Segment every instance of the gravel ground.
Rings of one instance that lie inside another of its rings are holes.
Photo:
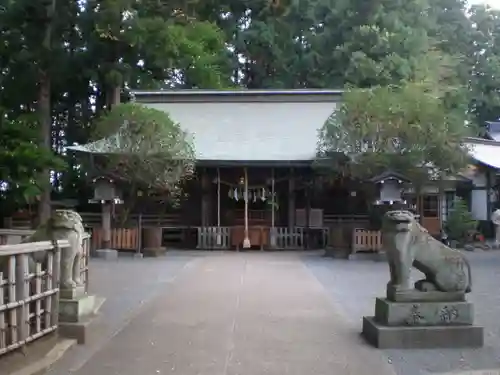
[[[485,345],[482,349],[418,350],[383,350],[388,361],[392,363],[398,374],[405,375],[414,375],[474,370],[498,369],[500,365],[500,251],[486,251],[482,252],[465,253],[471,262],[473,277],[473,290],[468,299],[475,304],[475,322],[485,328]],[[324,258],[313,256],[304,256],[304,262],[313,274],[321,283],[327,291],[336,308],[340,310],[348,325],[357,325],[361,331],[362,316],[373,315],[374,311],[374,297],[385,296],[385,289],[389,276],[388,266],[385,262],[343,260]],[[416,271],[414,277],[418,278],[423,275]]]

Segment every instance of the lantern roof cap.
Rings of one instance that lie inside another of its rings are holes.
[[[411,181],[408,178],[401,174],[400,173],[388,170],[384,172],[369,179],[368,181],[374,183],[382,183],[387,180],[396,180],[407,183]]]

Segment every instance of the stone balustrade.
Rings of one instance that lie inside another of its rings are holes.
[[[67,297],[67,291],[61,291],[61,255],[71,247],[71,242],[63,238],[56,241],[44,241],[21,243],[21,241],[33,234],[34,230],[13,230],[1,229],[0,234],[0,285],[0,356],[26,345],[69,324],[69,330],[66,326],[60,333],[68,332],[68,336],[81,336],[81,330],[74,326],[78,321],[78,314],[81,310],[82,301],[88,302],[90,235],[86,232],[83,236],[83,247],[80,253],[79,272],[81,284],[77,287],[83,291],[73,298]],[[74,317],[70,317],[69,323],[67,317],[68,306],[81,306]],[[89,315],[94,312],[94,306],[87,307]],[[90,302],[95,302],[93,295]],[[80,337],[73,337],[83,342]]]

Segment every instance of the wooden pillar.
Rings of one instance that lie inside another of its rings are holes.
[[[111,216],[112,206],[113,202],[108,201],[103,204],[102,209],[103,249],[109,249],[111,245]],[[108,88],[106,92],[106,98],[108,109],[109,110],[120,104],[121,98],[121,83]]]
[[[201,226],[206,227],[210,225],[210,183],[209,176],[206,169],[203,168],[201,178],[201,191],[202,189],[201,197]]]
[[[288,202],[288,225],[290,229],[294,227],[295,225],[295,178],[293,169],[291,167],[290,172],[289,181]]]
[[[217,227],[220,228],[221,222],[221,197],[220,176],[220,168],[217,168]],[[220,246],[222,242],[220,230],[217,230],[216,237],[216,243],[219,247]]]
[[[249,248],[251,247],[251,243],[249,238],[249,234],[248,209],[248,203],[249,199],[248,188],[248,172],[246,166],[244,169],[244,233],[243,248]]]
[[[305,248],[308,249],[310,248],[310,223],[311,201],[311,181],[309,178],[308,180],[305,187],[306,209],[305,207],[306,221],[306,229],[305,244]]]
[[[271,226],[274,230],[275,224],[275,181],[274,172],[275,174],[274,168],[272,168],[271,185]]]
[[[487,208],[487,213],[486,220],[488,220],[488,222],[491,222],[492,207],[491,196],[492,182],[491,175],[491,171],[488,167],[488,169],[486,169],[486,196],[487,202],[486,200]]]
[[[270,245],[272,248],[276,247],[276,241],[275,220],[275,203],[276,205],[275,196],[275,171],[273,167],[271,173],[272,174],[271,179],[271,219],[270,240]]]
[[[217,168],[217,226],[220,227],[221,223],[221,195],[220,176],[220,170],[221,169]]]
[[[10,217],[5,217],[4,220],[4,228],[9,229],[13,228],[13,218],[9,216]]]
[[[111,249],[111,217],[112,203],[107,201],[102,204],[102,249]]]
[[[142,213],[140,213],[138,219],[137,230],[138,228],[137,241],[137,247],[136,252],[139,253],[141,252],[143,246],[142,241],[143,228],[142,227]],[[160,227],[159,229],[160,235],[160,247],[162,241],[163,231]]]

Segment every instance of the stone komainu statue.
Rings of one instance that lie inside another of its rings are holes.
[[[491,220],[495,227],[495,247],[497,247],[497,249],[500,245],[500,209],[496,209],[492,214],[491,216]]]
[[[48,221],[37,228],[34,234],[24,240],[23,243],[30,242],[64,240],[68,240],[70,247],[61,249],[61,262],[60,271],[61,289],[70,289],[82,284],[80,276],[80,271],[83,249],[83,241],[84,229],[81,216],[77,212],[70,210],[55,210]],[[30,272],[34,271],[35,262],[46,263],[47,254],[44,250],[33,254],[30,260]]]
[[[410,286],[411,281],[410,274],[413,266],[425,274],[426,278],[415,283],[415,288],[424,291],[433,291],[467,293],[471,291],[472,283],[470,266],[465,256],[460,252],[449,247],[432,237],[417,221],[412,213],[408,211],[388,211],[384,217],[382,231],[382,240],[389,265],[391,278],[389,284],[397,291],[405,291],[414,289]]]

